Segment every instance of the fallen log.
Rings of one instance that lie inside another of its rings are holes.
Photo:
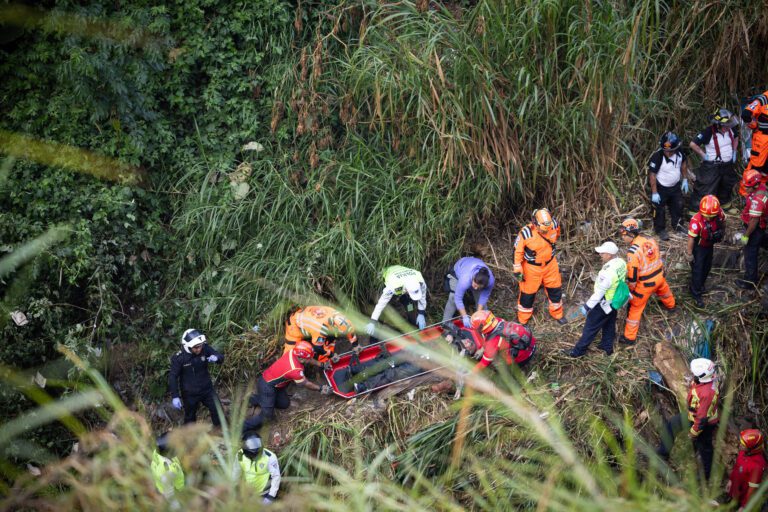
[[[673,391],[681,407],[685,406],[687,398],[688,387],[685,381],[685,377],[688,373],[688,364],[686,360],[678,350],[670,342],[660,342],[655,345],[654,350],[653,363],[656,368],[663,377],[667,387]]]

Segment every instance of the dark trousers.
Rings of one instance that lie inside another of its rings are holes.
[[[196,422],[198,408],[200,404],[204,405],[210,412],[211,419],[213,426],[219,426],[221,422],[217,408],[219,401],[218,397],[215,391],[212,389],[206,392],[193,394],[189,393],[182,393],[182,399],[184,407],[184,424]]]
[[[705,282],[711,269],[714,251],[714,247],[704,247],[695,243],[693,250],[693,255],[694,259],[691,264],[692,274],[691,272],[690,292],[693,297],[697,299],[701,299],[704,292]]]
[[[258,403],[260,407],[260,411],[257,415],[247,418],[244,423],[243,432],[251,430],[258,430],[266,423],[274,419],[275,414],[273,409],[287,409],[290,405],[290,398],[285,387],[279,389],[268,383],[260,376],[257,381]]]
[[[697,209],[701,199],[706,195],[716,195],[722,206],[726,206],[731,200],[733,189],[740,179],[732,162],[703,162],[696,171],[697,179],[694,184],[694,189],[691,198],[690,207],[693,211]]]
[[[765,230],[758,228],[750,235],[747,244],[744,249],[745,280],[757,284],[758,282],[758,264],[759,252],[761,248],[768,248],[768,235]]]
[[[601,343],[597,347],[609,354],[613,352],[613,348],[616,332],[616,327],[617,311],[611,308],[611,312],[606,314],[599,304],[588,312],[582,334],[573,351],[578,355],[584,354],[591,343],[599,332],[602,331]]]
[[[669,209],[671,220],[672,229],[676,229],[680,224],[682,213],[682,192],[679,183],[671,187],[666,187],[657,183],[657,192],[660,197],[660,202],[654,205],[654,229],[656,233],[663,231],[666,223],[665,212],[665,208]]]
[[[709,480],[711,473],[714,452],[713,439],[716,433],[717,425],[706,425],[698,436],[692,440],[694,451],[700,456],[706,479]],[[675,438],[681,431],[690,429],[690,422],[687,415],[681,413],[672,417],[665,421],[663,430],[661,434],[661,443],[657,449],[657,453],[664,458],[668,458],[670,454]]]

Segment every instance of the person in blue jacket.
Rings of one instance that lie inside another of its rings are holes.
[[[465,295],[471,292],[478,311],[487,308],[487,303],[495,283],[494,275],[483,261],[474,257],[462,257],[455,263],[452,270],[446,274],[444,284],[445,290],[449,293],[442,319],[443,323],[450,321],[458,312],[466,328],[471,328],[470,314],[465,305]]]

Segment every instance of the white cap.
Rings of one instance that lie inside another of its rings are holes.
[[[418,301],[422,299],[422,283],[417,280],[408,280],[405,285],[406,290],[410,298],[414,301]]]
[[[610,241],[606,241],[600,246],[595,248],[595,252],[603,254],[604,253],[614,255],[618,254],[619,249],[616,244]]]

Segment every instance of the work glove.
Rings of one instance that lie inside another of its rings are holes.
[[[269,495],[264,495],[266,496],[263,496],[262,504],[264,505],[268,505],[272,504],[275,500],[275,498]]]
[[[323,363],[322,364],[322,369],[325,371],[331,371],[333,368],[331,362],[327,361]]]
[[[331,358],[331,362],[334,363],[338,363],[340,359],[340,355],[338,354],[334,354]]]
[[[740,237],[739,242],[742,244],[740,245],[746,246],[749,240],[749,236],[748,236],[745,234]]]
[[[523,273],[521,272],[514,272],[513,275],[514,278],[519,282],[523,281]]]
[[[321,395],[329,395],[331,392],[331,388],[327,385],[322,385],[319,391]]]
[[[358,354],[361,352],[362,348],[359,342],[357,343],[355,343],[352,347],[352,351],[354,354]]]
[[[685,253],[685,255],[686,261],[691,262],[693,262],[694,258],[693,254]]]
[[[182,409],[182,401],[180,400],[181,399],[177,397],[172,399],[172,404],[175,409],[180,410]]]
[[[580,312],[581,314],[586,317],[589,311],[589,307],[588,309],[584,304],[582,307],[581,305]]]
[[[462,318],[463,324],[465,328],[470,329],[471,327],[471,320],[469,315],[463,315]]]
[[[426,323],[425,316],[422,314],[418,314],[416,320],[417,327],[420,329],[424,329],[426,327]]]
[[[482,357],[484,352],[484,348],[481,348],[474,353],[472,357],[476,360],[478,360],[479,361]]]
[[[652,193],[652,203],[657,204],[659,204],[661,200],[660,195],[657,193]]]
[[[365,328],[366,333],[370,336],[373,336],[375,332],[376,324],[376,323],[372,321],[367,324]]]
[[[688,194],[690,189],[688,179],[683,179],[682,182],[681,188],[683,193]]]
[[[210,355],[207,359],[208,362],[211,363],[215,363],[219,360],[218,356],[214,355]]]

